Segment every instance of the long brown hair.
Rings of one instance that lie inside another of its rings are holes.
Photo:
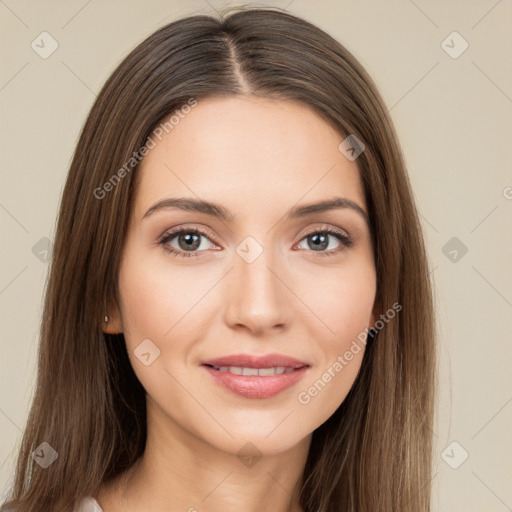
[[[37,385],[21,446],[9,505],[18,512],[70,511],[83,496],[95,494],[101,483],[128,469],[144,451],[146,435],[145,392],[130,366],[123,335],[108,335],[101,330],[105,311],[119,299],[117,277],[137,173],[133,158],[161,120],[192,100],[215,96],[251,95],[296,100],[308,105],[339,131],[341,143],[350,133],[366,145],[357,160],[371,222],[377,277],[376,303],[383,313],[398,302],[402,311],[368,344],[359,374],[349,394],[333,415],[314,431],[299,502],[306,512],[425,512],[430,510],[432,439],[435,386],[435,330],[432,293],[424,243],[405,164],[393,124],[375,84],[356,58],[336,40],[305,20],[275,8],[242,8],[216,18],[204,15],[191,16],[163,26],[135,48],[113,72],[98,95],[82,130],[63,191],[41,325]],[[37,455],[51,456],[56,451],[58,458],[46,468],[37,463]]]

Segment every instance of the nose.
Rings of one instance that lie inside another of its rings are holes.
[[[291,301],[293,294],[287,286],[287,273],[281,270],[270,258],[270,251],[265,251],[253,262],[249,263],[236,255],[233,270],[229,273],[225,291],[226,297],[225,320],[231,329],[247,330],[254,335],[260,336],[273,333],[278,329],[283,330],[289,326],[292,314],[292,306]]]

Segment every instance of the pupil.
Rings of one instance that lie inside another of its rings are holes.
[[[179,241],[185,241],[185,250],[197,249],[199,247],[200,243],[200,239],[198,235],[196,234],[183,234],[179,236]],[[193,237],[195,237],[195,241],[194,242]]]
[[[316,249],[320,248],[325,249],[328,245],[328,236],[325,234],[313,234],[311,238],[313,241],[313,246],[310,248],[316,248]],[[321,241],[318,240],[321,239]]]

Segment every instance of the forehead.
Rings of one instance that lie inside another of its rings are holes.
[[[335,195],[341,195],[357,202],[364,208],[364,196],[356,163],[347,159],[338,148],[344,137],[320,116],[306,105],[295,101],[248,97],[227,97],[200,99],[195,107],[166,117],[173,122],[167,125],[167,131],[161,130],[160,139],[152,135],[155,145],[144,158],[137,170],[139,174],[135,202],[135,211],[139,219],[154,202],[167,196],[195,196],[221,203],[234,210],[244,206],[268,207],[272,204],[295,204],[303,198],[307,202]]]

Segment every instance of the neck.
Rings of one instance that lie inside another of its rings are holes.
[[[148,407],[148,432],[144,455],[120,478],[110,500],[104,495],[100,505],[108,512],[127,512],[145,510],[153,512],[173,512],[177,511],[196,512],[240,512],[259,512],[263,511],[282,512],[303,512],[298,500],[303,471],[306,463],[311,437],[307,437],[297,445],[285,452],[261,455],[259,459],[246,458],[215,447],[181,428],[175,423],[158,416],[150,421],[151,411]]]

